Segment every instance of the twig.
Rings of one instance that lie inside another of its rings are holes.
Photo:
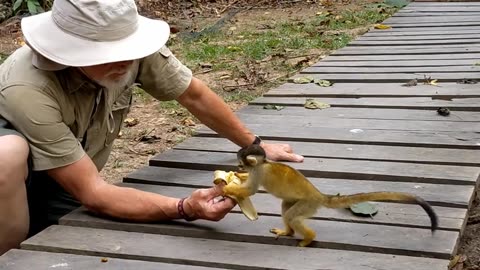
[[[223,8],[219,13],[220,14],[224,13],[225,11],[233,5],[237,3],[239,0],[235,0],[231,3],[230,3]]]

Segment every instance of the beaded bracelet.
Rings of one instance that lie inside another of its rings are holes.
[[[185,219],[187,221],[192,221],[196,219],[194,218],[192,218],[187,215],[184,210],[184,206],[183,205],[186,198],[187,200],[187,197],[180,199],[177,205],[178,212],[181,218]]]

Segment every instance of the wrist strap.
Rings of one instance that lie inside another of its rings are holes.
[[[254,144],[255,146],[255,144],[259,145],[261,142],[262,141],[260,137],[256,135],[255,134],[255,138],[252,144]]]
[[[184,202],[187,197],[183,197],[185,198],[180,199],[177,205],[178,212],[181,218],[185,219],[187,221],[192,221],[196,219],[194,218],[192,218],[187,215],[184,210],[184,205],[183,207]]]

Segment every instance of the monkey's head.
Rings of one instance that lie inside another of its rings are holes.
[[[254,167],[261,164],[265,162],[266,156],[266,154],[264,150],[260,145],[256,144],[252,144],[252,145],[247,146],[240,149],[237,153],[237,158],[239,162],[239,168],[242,169],[247,169],[250,167]]]

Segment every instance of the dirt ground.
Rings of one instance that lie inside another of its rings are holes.
[[[161,106],[159,102],[147,96],[143,93],[137,93],[129,117],[130,122],[126,123],[122,129],[121,134],[115,142],[112,154],[106,166],[101,173],[106,180],[112,183],[121,182],[122,178],[129,173],[148,164],[148,160],[157,154],[169,149],[190,136],[199,123],[189,113],[175,106]],[[229,27],[240,28],[245,25],[254,24],[260,25],[279,18],[287,18],[293,20],[301,20],[306,16],[311,16],[318,12],[318,7],[321,2],[325,4],[335,4],[335,8],[339,9],[376,1],[268,1],[195,1],[198,5],[186,1],[138,0],[139,10],[142,15],[153,18],[161,18],[169,22],[172,28],[172,33],[184,33],[200,31],[205,25],[217,21],[234,9],[239,8],[243,9],[225,24]],[[470,218],[465,233],[461,240],[459,254],[464,254],[468,257],[464,266],[458,265],[455,270],[467,269],[471,270],[480,268],[480,207],[477,199],[469,214]],[[0,24],[0,55],[7,55],[23,44],[22,34],[19,28],[20,18],[14,17]],[[195,76],[207,82],[212,89],[223,89],[231,82],[218,80],[223,75],[218,72],[211,72],[205,73],[200,70],[195,70]],[[312,53],[315,57],[309,58],[305,65],[311,65],[329,53],[327,50],[320,49]],[[260,85],[253,94],[259,94],[282,82],[273,80],[271,83]],[[228,102],[232,109],[236,110],[247,104],[243,101]],[[271,78],[279,77],[279,74],[270,74]],[[259,68],[263,70],[268,69],[267,65]],[[356,29],[360,35],[364,29]]]

